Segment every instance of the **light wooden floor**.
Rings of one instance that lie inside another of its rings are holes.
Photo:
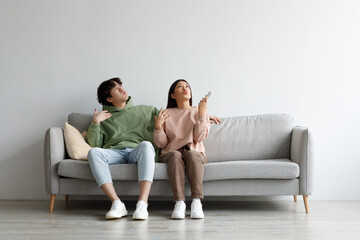
[[[49,201],[0,201],[0,239],[128,239],[188,239],[214,239],[218,240],[227,239],[271,239],[328,240],[360,239],[360,201],[337,202],[339,201],[310,201],[310,214],[305,214],[303,202],[299,201],[295,204],[289,196],[289,201],[251,201],[229,202],[204,202],[205,220],[191,220],[188,215],[185,220],[171,220],[170,216],[173,205],[169,202],[151,202],[149,206],[150,218],[146,221],[133,221],[130,216],[121,219],[109,221],[103,219],[111,204],[106,201],[97,201],[71,200],[67,202],[60,200],[55,201],[55,208],[52,214],[48,213]],[[131,201],[125,202],[130,214],[134,211],[136,202]]]

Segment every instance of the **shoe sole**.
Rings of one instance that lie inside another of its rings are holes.
[[[185,219],[185,216],[173,216],[172,214],[171,218],[177,220]]]
[[[127,215],[128,215],[128,212],[126,211],[121,212],[119,215],[113,216],[106,216],[106,220],[109,220],[118,219]]]
[[[205,217],[203,216],[196,216],[190,215],[190,218],[193,219],[202,219]]]
[[[133,215],[133,220],[147,220],[148,219],[148,215],[142,216]]]

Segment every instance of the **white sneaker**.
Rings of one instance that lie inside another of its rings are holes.
[[[148,204],[147,204],[143,201],[138,201],[137,206],[136,204],[136,209],[133,214],[133,219],[136,220],[144,220],[148,219],[148,212],[147,210]]]
[[[190,218],[195,219],[200,219],[204,218],[204,214],[202,209],[202,205],[200,201],[193,201],[191,205],[191,211]]]
[[[172,219],[184,219],[185,217],[186,205],[184,201],[177,201],[175,204],[175,206],[171,216]]]
[[[107,212],[106,217],[107,220],[111,219],[115,219],[120,218],[127,215],[128,213],[126,209],[125,204],[119,200],[114,200],[112,204],[111,209]]]

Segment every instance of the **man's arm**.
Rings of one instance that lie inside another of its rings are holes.
[[[100,124],[96,124],[93,122],[92,122],[88,129],[88,132],[85,138],[85,141],[92,147],[103,147],[103,136],[101,132],[101,129]]]
[[[210,120],[210,123],[213,124],[217,124],[222,122],[221,118],[220,118],[216,116],[209,116]]]
[[[101,132],[101,127],[100,123],[105,120],[111,117],[111,113],[108,113],[108,110],[99,112],[95,109],[92,123],[91,124],[89,127],[87,135],[85,139],[88,144],[93,147],[103,147],[103,135]]]

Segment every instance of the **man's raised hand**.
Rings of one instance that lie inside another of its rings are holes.
[[[96,108],[95,109],[93,117],[93,122],[96,124],[98,124],[107,119],[111,117],[112,116],[111,113],[108,112],[108,110],[103,110],[105,111],[98,112]]]

